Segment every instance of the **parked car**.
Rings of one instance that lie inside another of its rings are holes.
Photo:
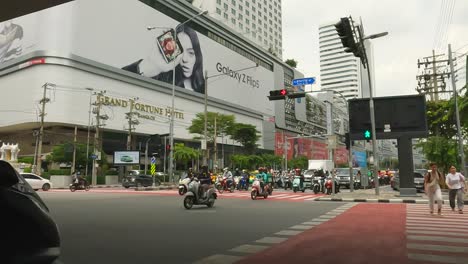
[[[343,187],[350,188],[350,179],[349,168],[337,168],[336,171],[336,178],[338,181],[340,186]],[[356,179],[357,174],[359,170],[358,168],[353,168],[353,177],[355,182],[358,181],[360,181],[360,179]]]
[[[424,190],[424,175],[419,172],[415,171],[414,174],[414,185],[416,189],[417,193],[419,191],[423,192]],[[394,176],[391,181],[391,186],[393,189],[398,191],[400,188],[400,181],[399,176],[400,178],[399,172],[395,172]]]
[[[49,209],[27,181],[7,162],[0,160],[0,198],[0,203],[2,230],[2,248],[1,263],[60,263],[56,261],[60,255],[60,237],[58,228],[56,224],[49,214]]]
[[[141,186],[145,187],[152,186],[153,184],[153,177],[150,175],[145,175],[139,174],[141,175],[130,175],[126,177],[125,178],[122,184],[125,188],[135,187],[139,187]],[[156,186],[160,185],[160,181],[156,178],[155,180],[155,184]]]
[[[39,191],[37,190],[41,189],[44,191],[48,191],[51,187],[52,189],[52,183],[47,179],[45,179],[38,175],[31,173],[21,173],[21,175],[31,186],[35,191]]]

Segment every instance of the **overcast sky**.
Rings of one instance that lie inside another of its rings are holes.
[[[468,52],[468,1],[464,0],[329,0],[283,0],[283,59],[293,58],[298,61],[298,70],[302,72],[309,77],[319,77],[320,73],[318,35],[318,28],[320,24],[337,21],[342,17],[350,15],[357,21],[361,17],[363,22],[365,33],[370,34],[388,31],[389,35],[372,41],[373,45],[377,96],[384,96],[416,93],[417,59],[432,55],[441,7],[445,6],[443,14],[445,29],[448,29],[448,34],[442,48],[437,52],[447,54],[448,43],[452,43],[452,50],[464,53]],[[455,2],[451,23],[447,26],[449,8]],[[460,73],[463,80],[457,83],[459,88],[464,81],[465,73]],[[458,61],[458,66],[464,65],[465,59]],[[437,39],[441,39],[442,33],[438,32]],[[314,90],[319,87],[315,85]]]

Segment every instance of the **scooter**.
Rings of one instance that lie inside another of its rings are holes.
[[[89,183],[85,182],[85,184],[79,184],[78,180],[75,180],[75,182],[69,185],[69,188],[71,192],[75,192],[77,190],[83,190],[88,191],[90,190],[90,186]]]
[[[189,210],[195,205],[206,205],[210,208],[214,206],[215,200],[217,199],[216,188],[211,187],[205,192],[200,193],[201,184],[197,177],[193,177],[193,178],[188,185],[188,190],[185,196],[183,203],[185,208]]]
[[[324,178],[323,180],[321,176],[315,176],[313,180],[313,183],[312,188],[315,194],[316,194],[320,192],[325,193],[324,182]]]
[[[228,177],[223,177],[221,181],[220,179],[215,185],[215,186],[219,193],[223,193],[226,189],[227,190],[232,193],[235,189],[234,183],[232,182],[229,184],[228,185],[227,178]]]
[[[325,184],[326,193],[329,195],[331,195],[333,191],[333,180],[331,176],[329,176],[326,181]],[[335,178],[335,194],[339,192],[339,184],[337,180]]]
[[[239,181],[239,184],[237,186],[237,190],[248,190],[248,186],[247,183],[248,179],[244,177],[241,177]]]
[[[264,188],[262,192],[262,190],[259,179],[255,179],[252,185],[251,198],[253,200],[257,200],[255,199],[259,196],[263,196],[264,200],[265,199],[268,197],[269,193],[270,189],[269,191],[270,186],[267,184],[264,185]]]
[[[287,190],[288,188],[292,189],[293,188],[291,180],[289,176],[285,176],[283,182],[284,180],[284,190]]]
[[[190,178],[185,175],[185,177],[181,178],[179,181],[179,195],[184,195],[188,190],[188,185],[190,181]]]
[[[295,176],[292,185],[293,183],[293,191],[295,194],[298,190],[299,191],[305,192],[305,189],[304,182],[301,187],[300,180],[300,176]]]

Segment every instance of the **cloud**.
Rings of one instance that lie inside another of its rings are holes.
[[[350,15],[356,20],[362,19],[366,34],[370,34],[388,31],[389,35],[380,39],[373,40],[374,66],[377,96],[385,96],[416,93],[417,59],[431,55],[435,40],[440,39],[440,34],[436,37],[436,31],[441,7],[441,1],[413,0],[331,0],[327,1],[311,0],[289,0],[283,2],[283,59],[294,58],[299,62],[298,69],[308,76],[319,77],[320,73],[318,38],[318,29],[321,24],[337,21],[342,17]],[[468,7],[468,1],[457,1],[454,10],[452,18],[452,24],[449,28],[447,40],[438,52],[447,54],[447,43],[451,42],[454,50],[468,43],[468,16],[464,15]],[[455,0],[449,0],[442,3],[448,3]],[[468,51],[467,45],[463,51]]]

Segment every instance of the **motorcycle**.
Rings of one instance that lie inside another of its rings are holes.
[[[237,190],[248,190],[248,187],[247,183],[248,179],[245,177],[241,177],[237,186]]]
[[[241,176],[234,176],[234,185],[235,189],[238,189],[239,184]]]
[[[223,193],[226,189],[227,190],[232,193],[236,189],[232,181],[229,185],[226,177],[223,177],[221,181],[220,179],[215,185],[215,186],[219,193]]]
[[[200,191],[201,185],[199,179],[195,177],[188,183],[188,190],[186,194],[183,202],[184,206],[187,210],[191,209],[195,205],[206,205],[210,208],[214,206],[215,200],[217,199],[216,188],[210,187],[206,192]]]
[[[333,191],[333,180],[331,176],[329,176],[326,181],[325,184],[326,193],[329,195],[331,195]],[[339,192],[339,184],[337,180],[335,178],[335,194]]]
[[[188,192],[188,185],[190,182],[190,178],[188,177],[184,177],[179,180],[179,188],[178,192],[181,196]]]
[[[320,192],[325,193],[324,182],[324,178],[323,180],[321,176],[314,176],[312,188],[315,194],[319,193]]]
[[[300,176],[295,176],[292,185],[293,183],[293,191],[295,194],[298,190],[299,191],[305,192],[305,187],[304,182],[301,186],[300,181]]]
[[[289,176],[285,176],[283,182],[284,180],[284,190],[287,190],[288,188],[292,189],[293,188],[291,180]]]
[[[259,179],[255,179],[252,185],[251,198],[253,200],[257,200],[255,199],[259,196],[263,196],[264,200],[265,199],[268,197],[270,190],[269,191],[270,186],[267,184],[264,185],[264,187],[263,192],[261,186],[260,181]]]
[[[88,191],[90,190],[90,186],[89,183],[85,182],[84,184],[79,184],[78,180],[75,180],[75,182],[69,185],[69,188],[71,192],[75,192],[77,190],[83,190]]]

